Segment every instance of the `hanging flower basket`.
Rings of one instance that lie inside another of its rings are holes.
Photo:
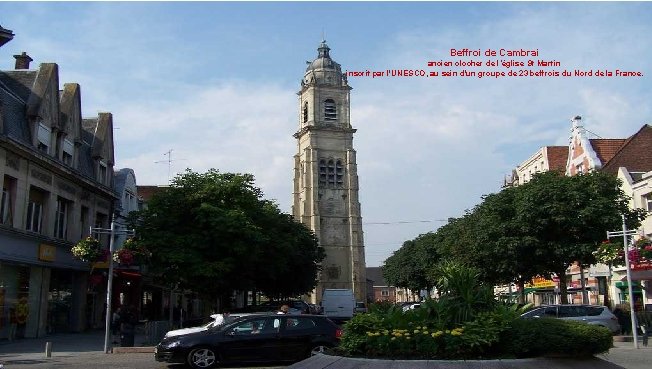
[[[125,241],[121,249],[114,252],[113,256],[113,260],[120,263],[125,265],[138,264],[143,264],[147,262],[151,256],[151,252],[132,238]]]
[[[135,260],[135,256],[133,252],[130,250],[123,248],[113,253],[113,259],[114,261],[127,266],[133,264]]]
[[[90,236],[84,239],[83,239],[76,244],[72,247],[71,251],[74,257],[80,260],[88,262],[94,262],[101,261],[104,257],[105,261],[108,251],[101,248],[101,245],[99,241]]]

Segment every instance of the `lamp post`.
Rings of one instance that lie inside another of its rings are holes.
[[[106,303],[105,326],[105,330],[104,353],[110,353],[110,347],[109,347],[111,328],[111,311],[112,299],[113,277],[113,263],[114,241],[115,236],[120,235],[129,235],[133,236],[135,234],[134,230],[116,230],[114,216],[112,216],[111,224],[109,229],[103,228],[90,228],[91,234],[109,234],[109,253],[108,264],[109,262],[108,274]]]
[[[623,237],[624,253],[629,297],[630,313],[633,337],[634,348],[638,350],[638,341],[637,324],[634,304],[634,300],[632,282],[630,262],[629,258],[627,237],[635,235],[637,232],[634,230],[627,230],[625,222],[625,217],[623,213],[622,218],[622,231],[607,232],[607,238],[621,236]]]

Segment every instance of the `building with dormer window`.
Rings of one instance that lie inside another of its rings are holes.
[[[80,85],[68,82],[60,90],[58,64],[44,62],[36,67],[29,66],[32,59],[26,52],[16,56],[16,70],[0,71],[0,175],[3,185],[0,219],[0,338],[41,337],[48,333],[67,331],[81,331],[94,324],[94,312],[101,310],[107,287],[99,281],[89,278],[90,264],[72,258],[71,247],[82,238],[89,235],[91,226],[109,228],[116,196],[113,189],[113,157],[112,114],[100,113],[96,118],[82,119]],[[0,45],[9,41],[8,35],[13,33],[0,27]],[[108,246],[108,235],[101,235],[101,241]]]

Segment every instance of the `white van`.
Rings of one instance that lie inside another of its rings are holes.
[[[323,314],[332,319],[333,320],[347,320],[353,317],[356,307],[356,302],[352,289],[325,289],[322,296],[322,300],[321,304],[323,309]]]

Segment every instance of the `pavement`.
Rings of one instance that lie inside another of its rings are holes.
[[[51,353],[52,357],[61,356],[67,356],[78,353],[104,352],[105,334],[104,330],[90,330],[82,333],[70,333],[54,334],[39,338],[28,338],[11,341],[0,340],[0,363],[9,359],[25,359],[46,358],[46,342],[51,342]],[[146,351],[153,353],[154,345],[148,343],[145,334],[137,330],[134,339],[134,347],[126,348],[121,348],[119,344],[112,343],[112,336],[110,336],[109,346],[113,353],[140,352]]]
[[[87,357],[102,357],[119,355],[128,361],[128,357],[139,357],[145,355],[150,363],[152,360],[153,346],[147,342],[147,337],[141,332],[137,331],[134,342],[136,347],[130,348],[120,348],[119,345],[111,344],[113,353],[109,355],[104,354],[104,330],[92,330],[82,333],[53,334],[42,338],[22,339],[11,342],[0,340],[0,364],[5,364],[5,368],[10,369],[9,363],[26,363],[31,362],[35,363],[50,359],[46,355],[46,343],[51,341],[51,358],[59,358],[63,359],[81,355]],[[646,347],[639,343],[639,348],[635,350],[633,341],[627,342],[627,337],[614,337],[614,347],[606,354],[597,355],[596,358],[614,364],[609,368],[646,369],[650,369],[652,361],[652,345]],[[551,369],[556,366],[546,365]]]

